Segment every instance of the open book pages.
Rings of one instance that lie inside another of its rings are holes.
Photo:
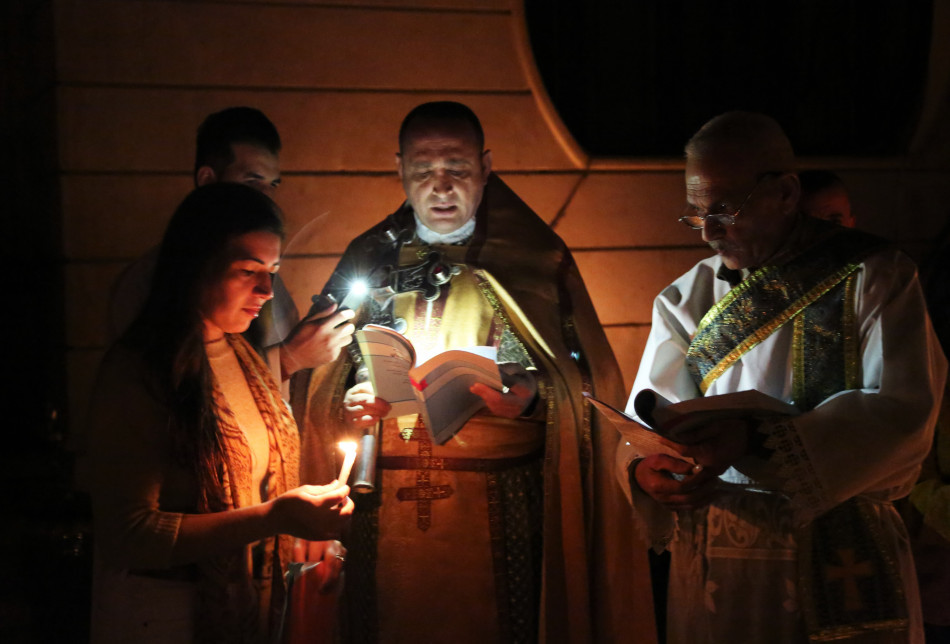
[[[586,397],[597,411],[601,413],[617,430],[625,441],[635,448],[637,454],[644,456],[660,453],[669,455],[688,462],[695,463],[692,459],[682,456],[674,446],[675,442],[665,438],[649,427],[645,426],[618,409],[585,393]]]
[[[494,347],[478,347],[492,351],[453,350],[440,353],[421,365],[410,369],[409,375],[419,401],[425,423],[436,444],[443,444],[457,432],[471,416],[484,406],[484,399],[468,390],[477,382],[483,383],[494,389],[502,390],[503,386],[494,356]]]
[[[377,325],[368,324],[356,332],[356,338],[376,396],[388,402],[393,407],[387,417],[395,417],[418,412],[416,399],[409,375],[409,370],[415,365],[415,351],[410,341],[393,329]]]
[[[684,461],[695,464],[693,459],[681,455],[676,447],[685,445],[679,438],[688,429],[723,418],[746,417],[765,417],[777,415],[795,415],[799,413],[795,407],[757,391],[742,392],[693,399],[679,403],[672,403],[650,390],[643,390],[633,401],[639,417],[656,425],[652,427],[643,424],[606,403],[586,394],[589,401],[620,433],[624,441],[641,457],[657,454],[665,454]],[[760,462],[747,455],[719,477],[721,486],[738,486],[750,491],[772,493],[778,489],[777,478]],[[673,477],[681,480],[678,474]]]
[[[756,390],[752,390],[695,398],[679,402],[673,403],[651,389],[645,389],[637,393],[634,399],[634,409],[638,417],[659,433],[674,440],[682,437],[685,432],[720,419],[746,417],[757,417],[762,418],[779,415],[796,415],[800,412],[795,406]]]
[[[478,381],[500,391],[503,387],[498,367],[496,363],[497,351],[495,347],[483,346],[444,351],[416,365],[417,353],[410,340],[391,328],[369,324],[356,332],[357,341],[377,397],[389,402],[392,408],[387,418],[416,413],[420,413],[434,441],[441,445],[458,431],[466,421],[484,405],[483,399],[469,391],[471,385]]]

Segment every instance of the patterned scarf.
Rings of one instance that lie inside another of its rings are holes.
[[[274,631],[279,623],[285,592],[283,580],[291,555],[293,539],[290,535],[279,535],[202,562],[196,632],[197,642],[267,642],[269,632]],[[261,493],[262,501],[269,500],[298,485],[299,459],[299,437],[296,425],[267,366],[243,338],[237,334],[225,336],[237,358],[268,432],[269,452],[267,471]],[[198,512],[220,512],[251,505],[252,467],[250,446],[216,382],[214,388],[214,405],[223,456],[215,474],[221,485],[217,490],[202,490]]]

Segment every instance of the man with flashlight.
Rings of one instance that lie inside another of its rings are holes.
[[[424,358],[445,350],[480,345],[496,346],[507,386],[501,391],[473,384],[485,407],[444,444],[435,444],[417,414],[388,419],[389,402],[375,398],[371,384],[355,378],[358,357],[346,352],[334,363],[316,369],[308,382],[295,382],[295,410],[304,427],[304,481],[334,479],[339,466],[336,441],[378,432],[374,491],[358,499],[347,563],[347,630],[352,641],[546,641],[596,642],[651,641],[655,638],[645,548],[637,548],[631,514],[610,474],[617,433],[596,423],[581,396],[586,391],[613,402],[623,399],[621,375],[573,259],[562,240],[492,172],[492,153],[485,149],[481,124],[469,108],[453,101],[418,105],[402,122],[396,164],[408,201],[350,244],[324,290],[341,302],[360,279],[370,287],[357,312],[357,322],[384,324],[405,334]]]
[[[256,108],[235,106],[207,115],[197,131],[193,179],[195,187],[221,182],[245,184],[273,198],[281,182],[279,155],[282,145],[278,130],[266,115]],[[264,308],[245,336],[268,362],[278,382],[288,379],[295,371],[332,361],[352,337],[351,312],[337,311],[330,302],[312,311],[300,322],[291,297],[282,281],[275,277],[274,285],[275,297]],[[157,246],[124,270],[112,288],[109,313],[110,331],[113,337],[120,336],[142,309],[154,271],[158,250]]]

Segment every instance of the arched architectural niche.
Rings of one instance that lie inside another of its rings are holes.
[[[533,60],[521,0],[206,0],[54,0],[51,4],[54,40],[57,166],[65,292],[65,348],[71,409],[84,410],[95,367],[108,341],[105,320],[110,284],[126,265],[156,243],[176,203],[190,189],[194,131],[206,114],[231,105],[254,105],[275,121],[284,139],[282,162],[285,178],[277,199],[288,214],[292,237],[283,272],[301,309],[321,285],[349,239],[399,205],[403,193],[394,173],[395,136],[401,118],[413,106],[426,100],[453,99],[469,103],[482,119],[499,174],[566,240],[576,257],[629,385],[649,326],[651,300],[659,290],[707,253],[698,239],[675,220],[682,200],[681,159],[589,158],[565,128],[545,92]],[[856,199],[866,212],[892,213],[910,199],[929,213],[948,200],[931,198],[937,185],[946,178],[946,164],[909,174],[906,159],[856,163],[822,159],[820,165],[833,165],[859,186]],[[925,236],[930,214],[915,235]],[[945,104],[930,121],[939,124]]]
[[[56,0],[52,10],[55,30],[58,163],[65,281],[66,354],[71,408],[83,410],[97,362],[108,342],[106,316],[110,284],[128,263],[156,244],[175,205],[190,188],[194,130],[206,114],[230,105],[253,105],[265,111],[282,132],[284,182],[277,199],[288,214],[292,237],[284,273],[301,309],[320,286],[350,237],[400,205],[401,189],[393,171],[396,133],[401,117],[418,102],[448,98],[467,102],[481,116],[499,173],[548,221],[557,220],[585,273],[598,266],[598,245],[616,245],[615,235],[590,235],[619,219],[623,209],[598,203],[568,211],[589,163],[548,102],[533,65],[520,2],[513,0],[402,0],[298,2],[117,0]],[[651,286],[642,286],[642,297],[625,294],[617,308],[600,274],[589,278],[598,308],[610,322],[624,324],[632,302],[641,325],[647,318]],[[610,251],[609,263],[627,265],[622,253]]]

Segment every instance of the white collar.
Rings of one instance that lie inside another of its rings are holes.
[[[414,212],[414,216],[416,224],[416,234],[421,240],[427,244],[441,244],[448,245],[463,242],[469,239],[474,232],[475,226],[475,218],[474,216],[459,228],[449,233],[441,233],[434,231],[426,226],[421,220],[418,215]]]

